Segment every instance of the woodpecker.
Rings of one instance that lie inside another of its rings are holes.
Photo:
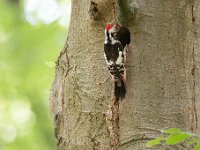
[[[114,92],[116,100],[117,101],[122,100],[125,98],[126,90],[126,71],[125,67],[126,55],[127,47],[130,43],[131,39],[130,38],[130,31],[125,27],[118,24],[108,24],[105,28],[105,33],[104,52],[104,58],[105,56],[107,66],[110,73],[113,81],[114,83]]]

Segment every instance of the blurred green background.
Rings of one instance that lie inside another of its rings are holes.
[[[69,0],[0,0],[0,150],[56,150],[56,141],[54,137],[54,132],[49,110],[49,91],[54,78],[55,62],[60,51],[64,45],[67,34],[67,27],[69,23],[70,4]]]

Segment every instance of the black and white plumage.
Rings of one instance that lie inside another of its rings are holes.
[[[104,53],[104,54],[109,72],[111,73],[112,78],[115,83],[115,88],[114,88],[116,100],[123,99],[125,98],[126,90],[126,86],[125,81],[126,83],[126,68],[125,70],[126,53],[128,44],[130,44],[130,33],[128,29],[123,26],[119,26],[118,24],[110,24],[106,26],[105,31]]]

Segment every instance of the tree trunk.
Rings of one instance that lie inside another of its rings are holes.
[[[200,81],[199,73],[200,59],[200,1],[194,0],[116,0],[119,5],[117,8],[113,0],[97,0],[92,3],[88,0],[72,0],[72,15],[68,37],[64,48],[60,54],[57,63],[55,79],[52,86],[50,98],[51,111],[55,124],[55,131],[59,150],[105,150],[109,149],[132,150],[145,150],[145,143],[158,135],[157,129],[173,127],[178,127],[188,131],[199,133],[200,120],[198,118],[200,111],[200,99],[199,95]],[[105,24],[115,19],[118,15],[118,20],[127,25],[131,32],[132,40],[127,53],[127,94],[125,100],[119,103],[113,103],[113,84],[109,75],[103,55],[104,29]],[[165,147],[161,146],[156,149],[181,150],[188,149],[183,146],[177,146]]]

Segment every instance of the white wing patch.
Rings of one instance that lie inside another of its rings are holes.
[[[107,65],[110,66],[114,64],[114,62],[112,61],[107,61]]]
[[[119,65],[123,63],[122,51],[119,51],[119,56],[116,61],[116,65],[117,64]]]

